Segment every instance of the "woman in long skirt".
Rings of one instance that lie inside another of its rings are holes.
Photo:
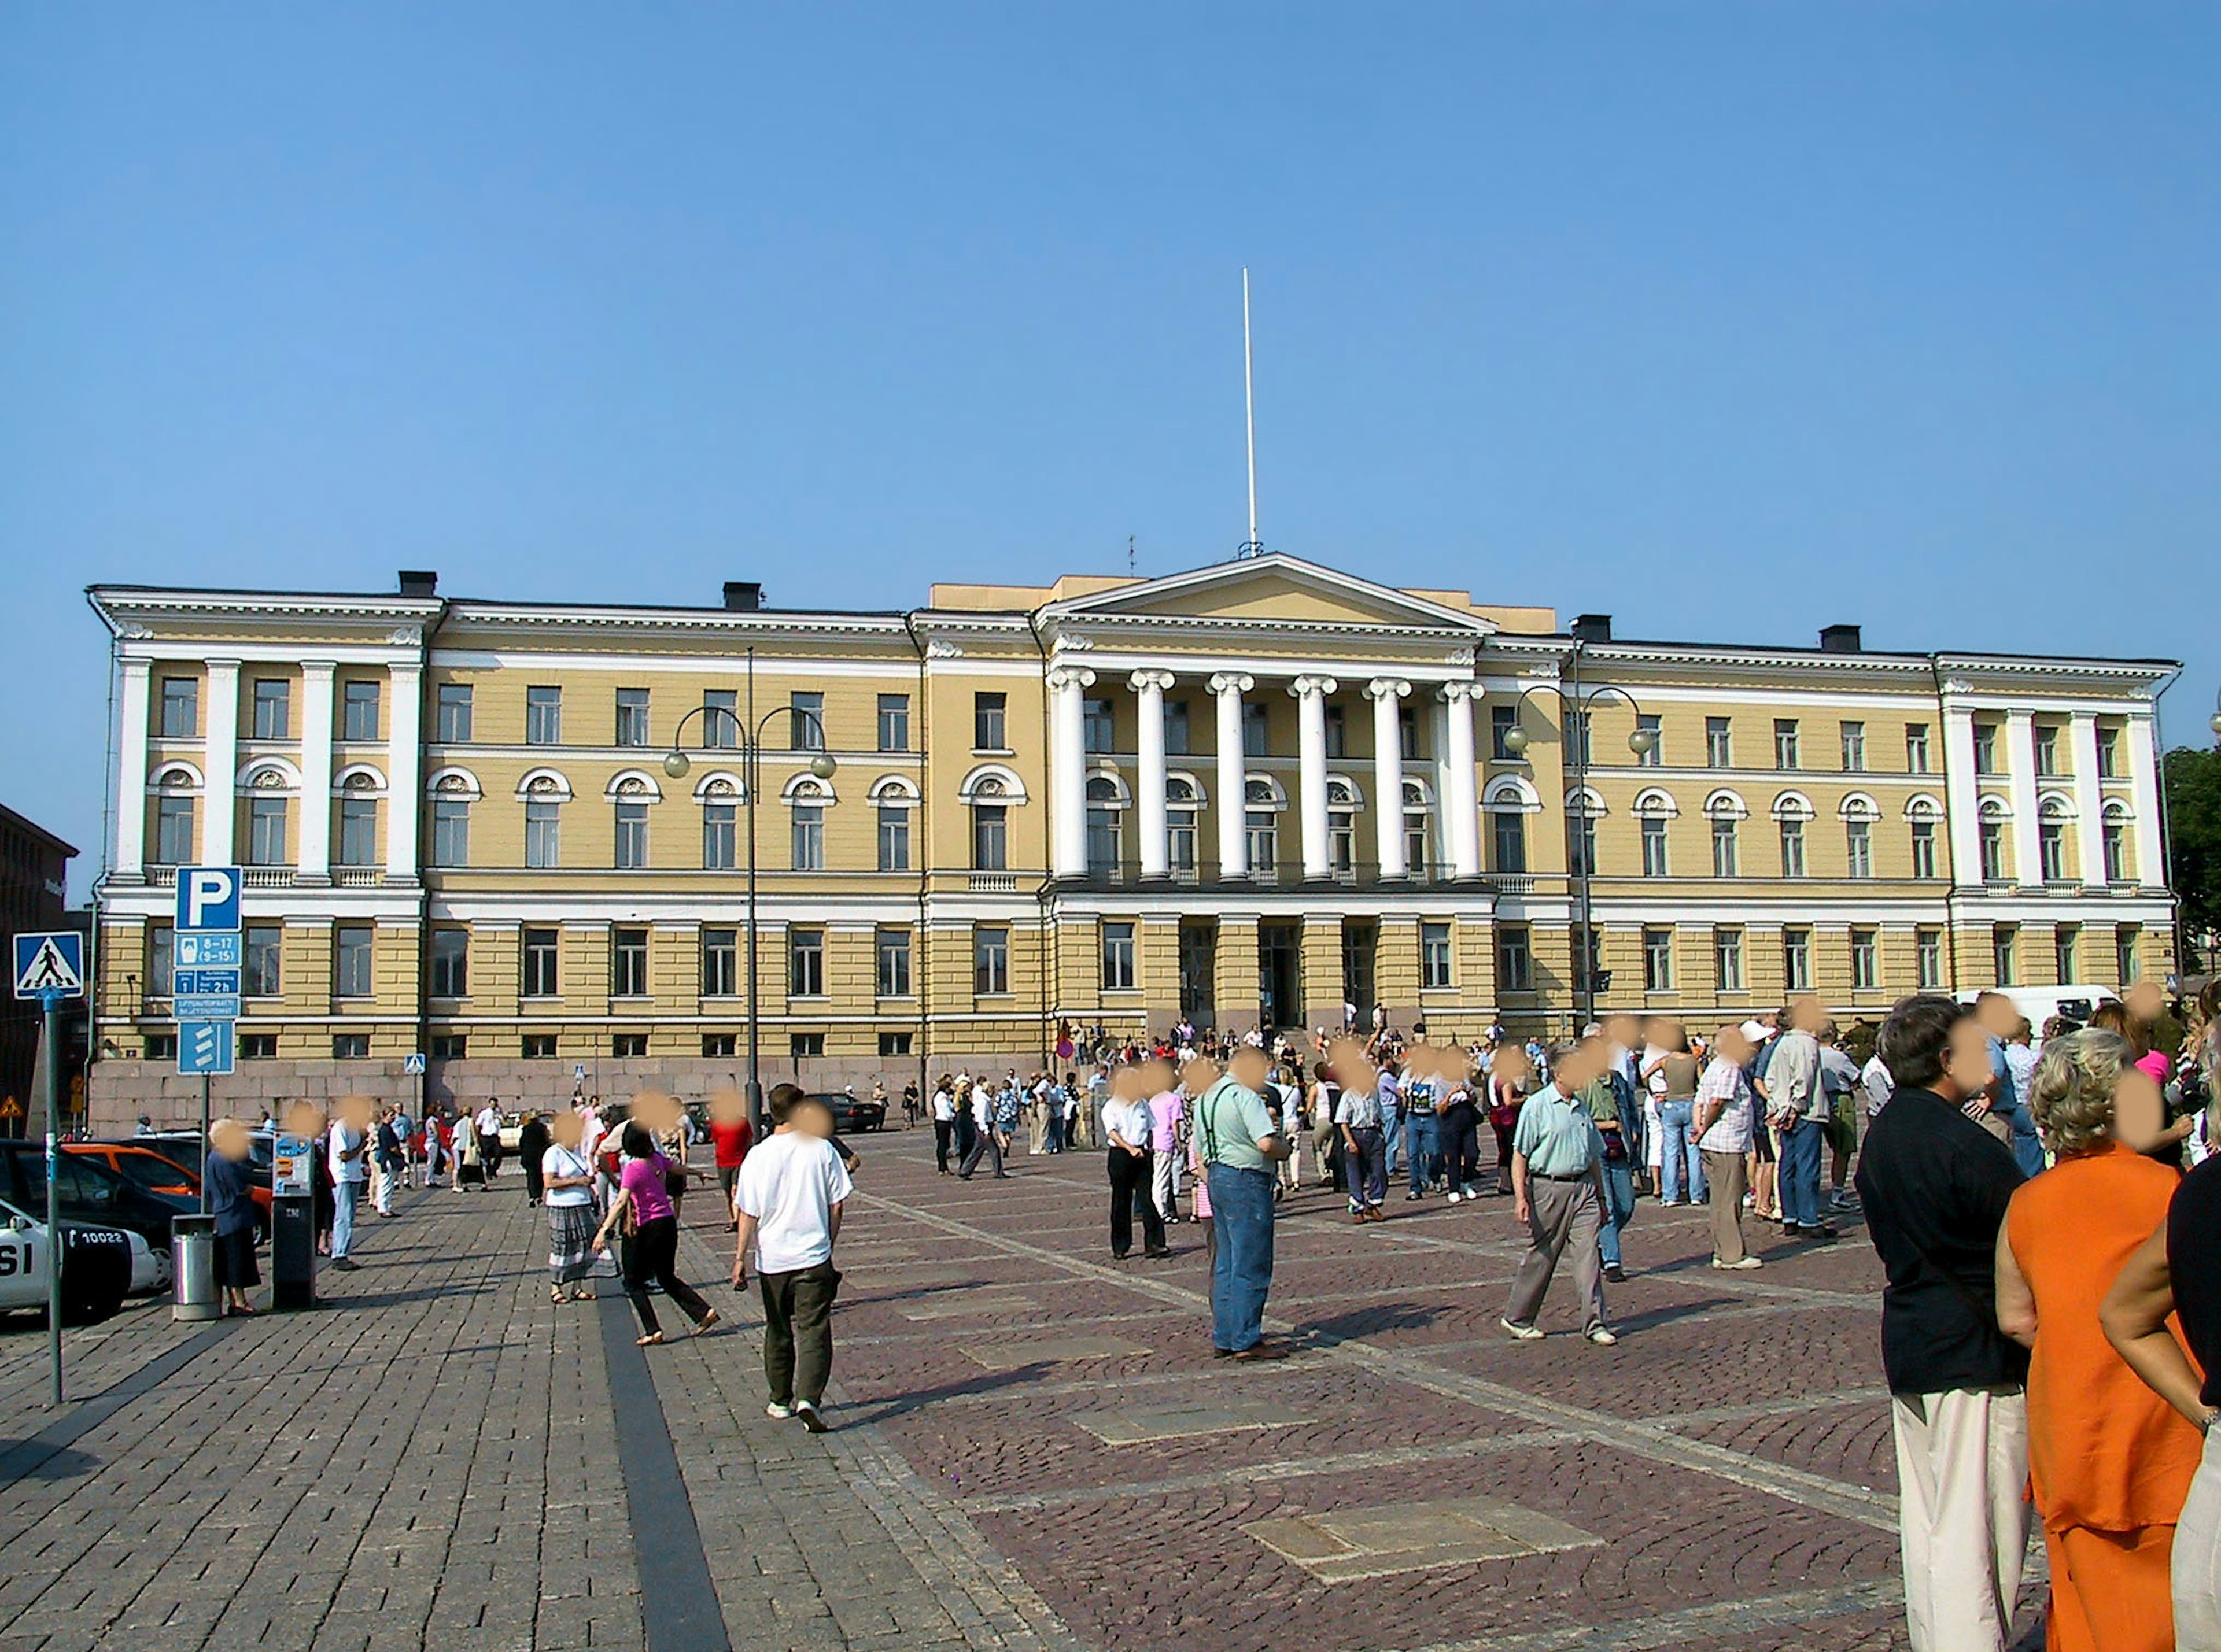
[[[485,1170],[477,1133],[467,1119],[459,1117],[454,1133],[454,1155],[455,1162],[454,1188],[459,1191],[467,1186],[483,1191],[486,1184]]]
[[[554,1139],[533,1169],[541,1178],[549,1219],[551,1298],[557,1305],[588,1294],[568,1288],[591,1275],[596,1264],[594,1248],[597,1214],[593,1194],[594,1169],[580,1149],[584,1122],[576,1113],[566,1111],[554,1115],[551,1126]]]

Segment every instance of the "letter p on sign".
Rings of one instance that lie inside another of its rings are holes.
[[[178,877],[175,927],[178,932],[216,932],[236,931],[240,926],[241,875],[236,868],[189,867],[180,869]]]

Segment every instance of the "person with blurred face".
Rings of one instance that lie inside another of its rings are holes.
[[[1229,1070],[1198,1099],[1194,1123],[1206,1172],[1216,1234],[1212,1298],[1214,1351],[1244,1361],[1280,1357],[1286,1350],[1263,1340],[1263,1318],[1273,1269],[1274,1166],[1292,1149],[1282,1138],[1265,1098],[1270,1064],[1262,1049],[1245,1043],[1233,1053]]]
[[[204,1169],[209,1213],[213,1219],[215,1237],[215,1283],[223,1296],[228,1315],[249,1316],[254,1313],[248,1293],[260,1283],[255,1252],[256,1212],[250,1192],[255,1180],[250,1163],[250,1139],[246,1127],[233,1119],[221,1119],[211,1124]]]
[[[1761,1259],[1748,1253],[1741,1227],[1747,1158],[1755,1128],[1756,1103],[1745,1069],[1753,1052],[1751,1042],[1738,1025],[1722,1027],[1713,1042],[1710,1060],[1699,1083],[1688,1127],[1700,1153],[1711,1194],[1710,1207],[1714,1268],[1744,1270],[1761,1267]]]
[[[1548,1054],[1551,1082],[1523,1101],[1514,1132],[1513,1177],[1517,1216],[1528,1232],[1530,1247],[1516,1275],[1501,1325],[1515,1339],[1539,1340],[1544,1334],[1535,1322],[1561,1258],[1571,1256],[1586,1337],[1605,1347],[1617,1341],[1605,1322],[1598,1238],[1603,1215],[1598,1170],[1605,1146],[1590,1109],[1578,1098],[1582,1088],[1605,1072],[1602,1044],[1592,1039],[1580,1044],[1557,1046]]]
[[[1361,1045],[1354,1038],[1343,1038],[1330,1051],[1334,1075],[1340,1087],[1333,1118],[1342,1139],[1344,1182],[1352,1222],[1361,1224],[1382,1220],[1387,1182],[1384,1129],[1375,1072]]]
[[[1171,1062],[1161,1059],[1150,1063],[1143,1070],[1150,1092],[1147,1106],[1151,1118],[1151,1195],[1162,1221],[1168,1225],[1179,1221],[1178,1201],[1184,1151],[1183,1130],[1186,1117],[1187,1100],[1176,1083]]]
[[[1986,1094],[1990,1116],[2002,1123],[2007,1132],[2007,1144],[2024,1176],[2034,1176],[2044,1169],[2043,1148],[2021,1087],[2015,1078],[2007,1049],[2023,1019],[2011,1000],[1999,993],[1984,992],[1976,1000],[1975,1016],[1983,1032],[1993,1077]]]
[[[790,1084],[780,1084],[767,1097],[775,1133],[751,1150],[736,1186],[737,1230],[731,1283],[744,1289],[753,1250],[765,1316],[763,1361],[768,1394],[766,1414],[773,1418],[798,1418],[810,1432],[827,1431],[821,1410],[833,1359],[832,1314],[841,1276],[833,1257],[852,1181],[834,1142],[834,1120],[829,1109]]]
[[[1822,1059],[1817,1034],[1825,1023],[1827,1013],[1817,999],[1805,996],[1789,1007],[1789,1027],[1777,1040],[1765,1074],[1768,1120],[1778,1131],[1780,1143],[1779,1192],[1785,1237],[1832,1239],[1836,1231],[1822,1220],[1820,1206],[1823,1156],[1832,1106],[1822,1082]]]
[[[1169,1255],[1161,1216],[1151,1194],[1152,1122],[1145,1094],[1148,1082],[1142,1069],[1128,1066],[1118,1069],[1112,1077],[1111,1097],[1104,1108],[1104,1123],[1108,1143],[1107,1171],[1110,1191],[1110,1244],[1113,1256],[1123,1261],[1131,1251],[1133,1216],[1138,1207],[1143,1221],[1145,1254],[1153,1257]]]

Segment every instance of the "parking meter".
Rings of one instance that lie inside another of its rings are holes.
[[[279,1311],[306,1309],[315,1304],[316,1223],[314,1204],[314,1138],[281,1131],[273,1143],[272,1232],[272,1307]]]

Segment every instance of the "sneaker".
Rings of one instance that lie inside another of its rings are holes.
[[[1448,1202],[1455,1204],[1461,1201],[1462,1196],[1459,1192],[1453,1190],[1446,1195]]]
[[[360,1265],[346,1256],[339,1256],[331,1259],[331,1265],[335,1269],[349,1271],[357,1270]]]
[[[1748,1270],[1763,1267],[1762,1259],[1747,1253],[1742,1258],[1732,1262],[1726,1262],[1716,1256],[1711,1259],[1711,1266],[1715,1269],[1729,1270]]]
[[[1421,1192],[1414,1191],[1407,1193],[1405,1196],[1405,1202],[1417,1202],[1422,1200],[1424,1195]]]
[[[807,1431],[814,1434],[821,1434],[828,1431],[828,1425],[817,1407],[808,1401],[798,1401],[793,1409],[793,1414],[800,1418]]]
[[[1609,1281],[1617,1283],[1626,1282],[1628,1277],[1622,1264],[1618,1263],[1607,1264],[1604,1270],[1604,1276]]]
[[[1585,1334],[1587,1341],[1598,1346],[1611,1346],[1616,1344],[1618,1339],[1613,1332],[1602,1325],[1590,1328]]]
[[[773,1401],[766,1405],[765,1413],[768,1418],[782,1420],[791,1418],[796,1413],[791,1406]]]
[[[1544,1339],[1545,1334],[1537,1327],[1532,1325],[1517,1325],[1505,1318],[1500,1318],[1499,1325],[1517,1340],[1531,1341]]]

